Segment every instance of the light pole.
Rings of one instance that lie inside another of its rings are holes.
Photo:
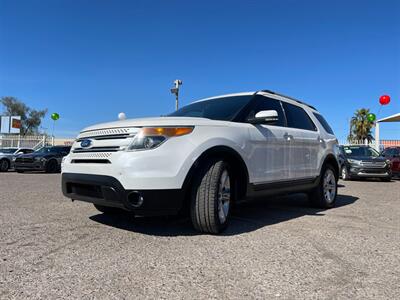
[[[171,92],[173,95],[174,93],[176,98],[175,105],[175,109],[178,110],[179,106],[179,89],[182,84],[182,80],[177,79],[177,80],[174,81],[174,86],[175,87],[171,88]]]

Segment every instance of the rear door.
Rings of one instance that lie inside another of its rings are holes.
[[[287,130],[285,137],[290,141],[289,162],[289,179],[307,179],[316,177],[318,174],[318,169],[319,155],[322,143],[318,129],[306,111],[301,106],[286,102],[282,102],[287,122]]]

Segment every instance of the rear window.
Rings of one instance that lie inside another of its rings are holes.
[[[317,113],[313,113],[314,115],[321,124],[327,133],[328,132],[330,134],[334,135],[334,133],[332,129],[328,123],[323,116]]]
[[[288,127],[301,129],[313,131],[317,131],[317,129],[315,125],[304,109],[298,106],[285,102],[283,102],[283,105],[287,120],[287,125]]]

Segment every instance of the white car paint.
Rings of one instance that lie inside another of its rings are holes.
[[[258,94],[296,105],[304,109],[317,127],[317,131],[311,131],[285,127],[213,120],[201,118],[177,117],[166,117],[135,119],[125,120],[91,126],[83,130],[76,140],[91,138],[93,143],[90,148],[116,146],[121,147],[115,152],[101,152],[73,153],[80,146],[80,142],[75,142],[69,155],[64,158],[62,166],[62,173],[68,173],[102,175],[112,176],[118,180],[126,190],[148,190],[181,189],[188,173],[196,160],[207,150],[216,146],[226,146],[237,152],[243,160],[247,168],[250,184],[259,184],[310,178],[318,176],[325,158],[330,154],[335,155],[335,146],[337,142],[335,136],[326,132],[313,114],[315,110],[306,105],[280,95],[260,91]],[[139,151],[132,151],[126,150],[141,127],[155,127],[158,126],[194,126],[193,132],[184,136],[172,137],[155,149]],[[120,133],[126,133],[132,135],[124,139],[97,140],[92,137],[99,136],[108,136]],[[106,159],[111,162],[107,164],[95,163],[71,163],[77,159],[91,160]],[[255,92],[229,95],[251,95]],[[218,97],[206,98],[213,99]]]

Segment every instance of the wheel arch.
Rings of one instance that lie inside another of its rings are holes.
[[[338,162],[336,158],[333,154],[328,154],[325,158],[322,166],[329,164],[334,168],[336,177],[338,179],[340,175],[340,167]]]
[[[183,184],[183,187],[186,195],[190,190],[191,184],[197,171],[201,165],[208,160],[217,158],[221,158],[228,162],[232,169],[236,184],[236,195],[239,199],[245,195],[247,190],[247,186],[249,181],[249,175],[247,166],[245,162],[241,156],[237,151],[232,148],[228,146],[214,146],[204,151],[195,161],[192,165],[188,172]]]

